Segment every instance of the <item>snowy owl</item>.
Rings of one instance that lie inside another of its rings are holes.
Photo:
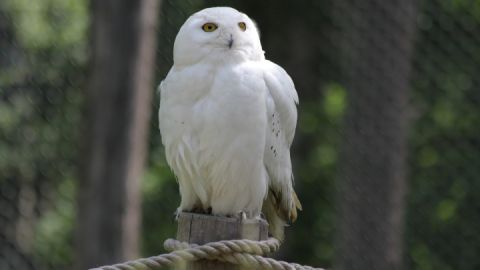
[[[226,7],[215,7],[202,10],[189,17],[176,36],[173,53],[174,64],[160,86],[159,124],[167,162],[178,179],[181,201],[178,211],[199,212],[230,216],[241,214],[251,218],[257,218],[262,211],[270,225],[270,234],[282,240],[286,223],[295,221],[298,207],[301,211],[301,205],[294,191],[290,149],[296,127],[298,96],[291,79],[284,69],[272,62],[265,59],[256,26],[248,16],[232,8]]]

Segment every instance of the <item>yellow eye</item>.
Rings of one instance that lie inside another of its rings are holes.
[[[243,22],[239,22],[238,24],[239,28],[243,31],[246,31],[246,24]]]
[[[218,27],[215,23],[205,23],[202,27],[203,31],[207,32],[211,32],[215,31]]]

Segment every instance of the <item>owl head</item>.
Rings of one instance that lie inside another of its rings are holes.
[[[230,7],[214,7],[201,10],[188,18],[179,31],[175,40],[174,47],[174,61],[175,65],[190,65],[203,60],[212,61],[223,61],[231,59],[242,60],[260,60],[264,58],[264,54],[261,45],[258,31],[253,21],[246,15]]]

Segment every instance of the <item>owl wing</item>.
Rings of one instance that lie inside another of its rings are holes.
[[[283,239],[283,229],[286,223],[295,221],[297,214],[297,208],[301,210],[301,205],[293,189],[293,178],[291,161],[290,156],[290,147],[294,136],[297,119],[297,113],[298,95],[296,91],[292,80],[283,68],[270,61],[265,61],[264,78],[266,86],[268,90],[266,101],[268,118],[266,137],[266,143],[264,157],[264,164],[269,176],[269,190],[266,201],[264,202],[263,211],[267,218],[270,224],[270,230],[273,236],[280,239]]]

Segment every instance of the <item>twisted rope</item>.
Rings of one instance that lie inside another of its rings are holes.
[[[91,270],[154,270],[166,267],[177,265],[182,263],[195,261],[203,259],[210,260],[215,260],[257,269],[280,270],[322,270],[324,269],[279,261],[271,258],[261,257],[264,255],[278,250],[280,246],[280,242],[275,238],[271,238],[263,241],[243,240],[227,240],[209,243],[202,245],[191,244],[173,239],[167,239],[164,243],[165,250],[172,251],[167,254],[163,254],[156,256],[129,261],[122,263],[90,269]]]

